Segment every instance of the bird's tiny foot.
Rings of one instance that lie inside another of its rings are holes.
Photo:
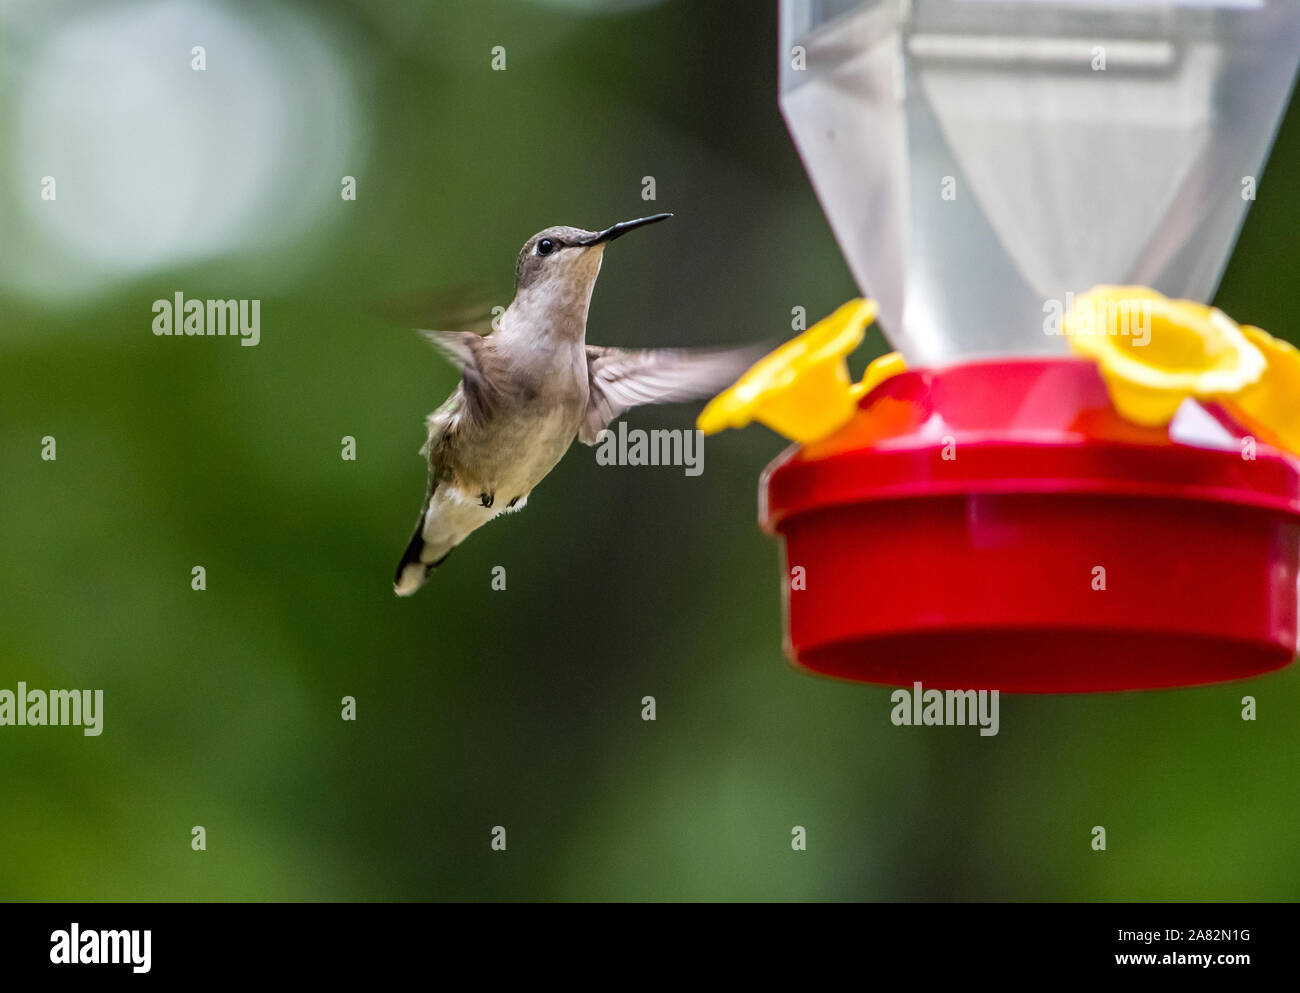
[[[480,494],[480,501],[482,506],[486,508],[492,507],[494,503],[494,493],[485,492]]]
[[[509,501],[507,505],[508,508],[513,508],[518,502],[521,498],[521,496],[517,496]]]

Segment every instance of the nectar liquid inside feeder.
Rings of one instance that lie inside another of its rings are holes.
[[[1300,3],[1284,0],[889,0],[782,0],[782,109],[849,266],[909,369],[871,388],[839,431],[790,450],[767,468],[760,486],[760,523],[785,542],[786,649],[799,666],[825,674],[875,683],[1038,692],[1127,689],[1206,683],[1256,674],[1288,663],[1296,653],[1300,541],[1300,461],[1260,442],[1210,402],[1185,401],[1169,425],[1144,426],[1120,416],[1096,363],[1073,357],[1057,317],[1094,284],[1146,285],[1170,297],[1204,301],[1213,295],[1248,205],[1242,181],[1259,175],[1293,83],[1300,46]]]

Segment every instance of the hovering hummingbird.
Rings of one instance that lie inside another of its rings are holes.
[[[629,231],[673,216],[662,212],[595,231],[565,226],[548,227],[526,241],[515,264],[515,296],[493,333],[423,331],[424,336],[460,370],[462,380],[449,398],[426,419],[427,441],[420,451],[428,460],[428,487],[414,533],[397,567],[393,588],[399,596],[409,596],[422,586],[431,572],[472,532],[502,513],[523,509],[532,489],[554,468],[575,440],[596,445],[600,432],[622,413],[636,405],[707,398],[729,385],[760,356],[762,349],[744,348],[709,350],[666,349],[624,350],[585,343],[588,308],[606,245]]]

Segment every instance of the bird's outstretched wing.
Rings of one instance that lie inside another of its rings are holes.
[[[418,332],[445,358],[461,372],[475,364],[475,346],[482,336],[470,331],[447,331],[422,329]]]
[[[459,415],[477,423],[484,422],[503,398],[510,396],[512,385],[508,369],[490,336],[482,336],[473,332],[457,332],[422,330],[421,334],[461,372],[461,382],[456,395],[459,399]],[[453,428],[459,422],[453,421]]]
[[[590,392],[588,408],[577,438],[586,445],[597,444],[598,434],[627,409],[640,405],[710,398],[731,384],[768,350],[765,346],[724,349],[660,349],[628,350],[587,345]]]
[[[372,311],[393,323],[406,327],[452,327],[484,334],[490,332],[495,312],[493,294],[484,286],[474,282],[437,288],[416,290],[390,297],[372,306]]]

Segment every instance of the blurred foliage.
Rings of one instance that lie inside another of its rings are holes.
[[[478,280],[504,305],[519,243],[548,223],[599,226],[647,212],[640,179],[651,174],[674,221],[611,248],[591,312],[591,340],[614,345],[729,342],[786,336],[792,305],[817,317],[856,292],[776,109],[774,6],[678,1],[656,5],[465,2],[284,3],[321,18],[344,40],[368,127],[355,204],[327,189],[310,263],[230,285],[222,258],[157,272],[71,306],[0,295],[0,686],[103,688],[106,728],[96,739],[71,729],[0,728],[0,898],[22,900],[548,899],[1275,900],[1296,898],[1300,669],[1218,688],[1092,696],[1003,697],[1000,735],[892,727],[887,691],[799,675],[781,658],[778,547],[755,528],[755,481],[781,441],[758,427],[709,442],[704,474],[597,466],[590,449],[576,448],[518,514],[479,531],[412,601],[395,599],[389,581],[423,493],[422,419],[454,386],[453,373],[411,331],[381,316],[388,300]],[[1228,313],[1295,339],[1292,245],[1300,211],[1300,122],[1293,113],[1282,134],[1219,298]],[[180,288],[189,296],[261,297],[262,344],[153,338],[149,303]],[[688,427],[695,410],[676,406],[633,413],[633,424]],[[507,45],[509,71],[489,72],[489,50]],[[1107,826],[1110,851],[1090,852],[1092,825]],[[1239,699],[1258,696],[1260,720],[1242,722]],[[492,826],[508,828],[508,853],[489,851]],[[58,437],[58,462],[39,460],[42,436]],[[357,697],[358,721],[340,721],[340,697]],[[790,851],[794,824],[808,828],[809,851]],[[357,437],[358,461],[340,460],[341,436]],[[508,591],[490,590],[492,566],[507,566]],[[208,851],[190,851],[194,824],[207,827]],[[207,567],[207,592],[189,589],[194,564]],[[658,699],[658,721],[639,719],[645,694]]]

